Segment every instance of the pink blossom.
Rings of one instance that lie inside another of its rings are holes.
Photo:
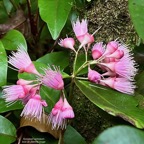
[[[101,78],[101,73],[100,75],[97,71],[93,70],[89,67],[88,70],[88,79],[93,82],[98,83],[98,82]]]
[[[89,34],[88,31],[88,27],[87,20],[85,20],[83,19],[81,23],[78,18],[77,21],[72,23],[73,29],[74,32],[76,36],[80,43],[81,43],[80,48],[87,44],[92,44],[90,43],[94,42],[94,38],[93,35]]]
[[[75,51],[74,46],[75,42],[73,38],[64,38],[66,39],[61,39],[59,43],[58,44],[62,47],[69,48]]]
[[[37,120],[41,121],[42,115],[43,106],[46,107],[47,107],[47,103],[43,100],[42,101],[40,95],[37,95],[37,93],[34,97],[30,98],[26,105],[25,106],[21,114],[21,116],[23,116],[27,118],[32,118],[30,119],[34,118],[39,119]]]
[[[64,119],[69,119],[74,118],[74,114],[73,109],[68,102],[66,98],[64,98],[64,100],[63,105],[61,111],[62,109],[62,115]]]
[[[100,80],[100,84],[105,85],[117,90],[118,91],[123,92],[121,93],[132,94],[134,93],[135,86],[133,82],[131,82],[128,80],[124,78],[120,77],[110,77],[103,80]]]
[[[116,62],[105,63],[101,63],[99,64],[108,68],[113,72],[114,72],[119,75],[130,80],[134,80],[133,79],[136,74],[137,70],[135,67],[135,61],[131,60],[128,58],[126,58],[122,59],[124,58],[120,59],[120,61]]]
[[[27,95],[29,91],[32,87],[27,85],[28,86],[16,85],[13,85],[9,86],[4,86],[3,89],[4,87],[3,92],[4,95],[2,96],[5,98],[6,102],[11,102],[22,99]]]
[[[92,56],[94,60],[95,60],[101,57],[103,54],[105,50],[105,49],[102,42],[98,42],[100,43],[97,43],[93,46],[92,51]]]
[[[35,74],[40,75],[36,69],[29,56],[25,49],[23,47],[19,47],[17,51],[18,52],[12,52],[12,56],[9,56],[9,62],[10,64],[18,69],[19,69],[20,74],[21,73],[24,72],[31,73]]]
[[[88,33],[88,24],[86,18],[85,20],[83,19],[81,23],[78,18],[77,21],[72,23],[74,34],[75,32],[76,37],[83,36]],[[82,42],[82,41],[83,40],[79,41]]]
[[[49,68],[44,70],[45,74],[41,79],[42,83],[47,86],[57,90],[61,90],[64,89],[64,84],[62,76],[59,69],[55,67],[54,66],[54,70],[52,70],[49,66]]]
[[[61,96],[58,102],[57,102],[52,110],[52,111],[49,116],[48,123],[52,123],[52,129],[57,129],[55,128],[59,129],[57,128],[65,129],[66,127],[66,121],[63,117],[62,112],[62,107],[64,103],[63,104],[63,100]]]
[[[61,128],[62,129],[66,129],[67,122],[67,118],[68,119],[74,118],[74,113],[72,107],[71,107],[65,97],[63,102],[63,98],[61,96],[58,102],[57,102],[52,110],[52,111],[49,116],[48,123],[52,123],[52,129],[57,129]]]

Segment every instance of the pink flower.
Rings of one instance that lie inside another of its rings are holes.
[[[87,24],[88,26],[87,21],[86,18],[84,21],[84,18],[80,24],[80,22],[78,18],[77,20],[74,24],[74,22],[72,23],[74,34],[75,32],[76,37],[83,36],[88,33],[88,27]],[[82,40],[79,41],[82,42]]]
[[[6,102],[11,102],[22,99],[27,95],[29,91],[32,87],[28,85],[27,86],[25,85],[26,86],[18,85],[14,85],[10,86],[4,86],[3,89],[4,87],[3,91],[3,95],[4,93],[3,98],[5,98]]]
[[[110,77],[103,80],[100,80],[100,84],[105,85],[117,90],[118,91],[123,92],[121,93],[132,94],[134,93],[135,86],[133,82],[131,82],[128,80],[124,78],[120,77]]]
[[[48,123],[52,123],[52,129],[57,129],[55,128],[60,129],[58,128],[65,129],[66,127],[66,121],[63,117],[62,112],[63,100],[61,96],[58,102],[57,102],[52,110],[52,111],[49,116]]]
[[[63,100],[61,96],[58,102],[57,102],[52,110],[52,111],[49,116],[48,123],[52,123],[52,129],[57,129],[61,128],[62,129],[66,129],[67,122],[67,118],[68,119],[74,118],[74,113],[72,108],[67,101],[65,97],[63,102]]]
[[[135,61],[132,60],[128,58],[121,58],[123,59],[119,59],[121,60],[117,62],[103,63],[101,63],[99,64],[108,68],[113,72],[114,72],[120,76],[121,76],[127,79],[132,80],[133,80],[134,76],[136,75],[137,69],[135,67]]]
[[[101,57],[103,54],[105,50],[105,49],[102,42],[98,42],[100,43],[97,43],[93,46],[92,51],[92,56],[94,60],[95,60]]]
[[[59,43],[58,44],[62,47],[69,48],[75,51],[74,46],[75,42],[73,38],[64,38],[66,39],[61,39]]]
[[[46,107],[47,107],[47,103],[43,100],[42,101],[40,95],[38,95],[36,94],[35,96],[30,99],[29,100],[25,106],[21,114],[21,116],[23,116],[27,118],[32,118],[30,119],[35,118],[38,120],[41,121],[42,116],[42,112],[43,106]]]
[[[91,36],[88,32],[88,27],[87,20],[84,20],[84,18],[80,24],[80,22],[78,18],[77,20],[74,24],[74,22],[72,23],[73,29],[74,32],[77,38],[81,44],[80,47],[81,47],[87,44],[92,44],[90,43],[94,42],[94,38],[92,34]]]
[[[55,67],[54,66],[54,70],[52,70],[49,66],[49,68],[44,70],[45,74],[41,79],[42,83],[47,86],[57,90],[61,90],[64,89],[64,84],[62,76],[59,69]]]
[[[88,70],[88,79],[93,82],[98,83],[98,82],[101,78],[101,73],[100,75],[97,71],[93,70],[89,67]]]
[[[24,72],[31,73],[35,74],[40,75],[36,69],[29,56],[25,49],[23,47],[19,47],[17,51],[18,52],[12,52],[12,56],[9,56],[9,62],[10,64],[18,69],[19,69],[20,74],[21,73]]]
[[[61,109],[62,111],[62,115],[64,119],[69,119],[74,118],[74,114],[73,109],[68,102],[66,98],[64,98],[64,100],[63,105]]]

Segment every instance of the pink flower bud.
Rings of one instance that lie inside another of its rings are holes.
[[[117,50],[119,45],[120,44],[116,41],[112,41],[108,43],[106,47],[106,51],[105,51],[104,55],[111,54]]]
[[[89,66],[88,71],[88,79],[93,82],[98,83],[98,82],[101,78],[101,74],[100,74],[96,71],[92,70]]]
[[[93,46],[92,51],[92,56],[94,60],[95,60],[101,57],[103,54],[105,50],[102,42],[98,42],[100,43],[97,43]]]
[[[58,44],[62,47],[69,48],[75,51],[74,46],[75,42],[73,38],[64,38],[66,39],[61,39],[59,43]]]

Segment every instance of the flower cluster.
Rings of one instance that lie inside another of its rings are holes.
[[[127,46],[117,41],[112,41],[107,44],[108,45],[103,45],[103,43],[97,43],[93,46],[92,51],[92,56],[94,60],[98,60],[99,61],[97,65],[101,70],[103,73],[101,74],[89,68],[88,79],[99,84],[110,87],[124,93],[129,94],[133,94],[134,92],[135,85],[134,84],[134,76],[136,75],[137,69],[135,68],[136,64],[135,61],[134,61],[131,53]]]
[[[86,61],[84,66],[88,66],[88,80],[97,84],[99,84],[110,87],[114,89],[123,93],[129,94],[133,94],[134,92],[135,86],[134,81],[134,77],[137,73],[136,64],[134,60],[130,50],[126,45],[119,42],[115,40],[116,41],[111,41],[106,45],[103,44],[103,42],[99,42],[95,44],[94,45],[91,50],[91,52],[93,60],[91,61]],[[59,43],[60,46],[71,49],[72,50],[76,53],[76,57],[77,57],[78,51],[83,47],[85,51],[85,55],[87,55],[87,51],[89,50],[90,46],[94,41],[94,39],[93,34],[89,34],[88,29],[88,25],[87,20],[82,20],[81,23],[79,19],[77,19],[77,21],[72,23],[73,30],[75,34],[77,39],[80,43],[79,49],[77,50],[74,48],[75,42],[73,38],[69,38],[61,39]],[[99,69],[97,72],[95,69],[91,69],[91,64],[95,64]]]
[[[54,66],[51,69],[50,66],[46,69],[44,69],[44,73],[43,75],[38,72],[25,49],[22,46],[18,48],[17,52],[12,52],[12,56],[9,56],[9,64],[10,64],[16,68],[17,68],[19,73],[23,73],[23,72],[35,74],[37,79],[33,80],[29,80],[19,79],[16,84],[17,85],[4,86],[3,89],[3,97],[8,104],[14,103],[15,102],[19,100],[24,104],[24,108],[21,113],[21,116],[31,119],[35,118],[40,121],[42,120],[42,116],[44,112],[43,108],[48,106],[47,101],[43,100],[40,94],[40,89],[42,84],[53,89],[63,91],[64,87],[64,82],[61,74],[59,69],[58,68]],[[68,119],[74,118],[74,113],[72,108],[69,104],[65,97],[64,92],[59,92],[62,93],[58,102],[57,102],[49,115],[48,123],[51,123],[53,129],[58,128],[62,129],[66,128],[67,120]]]

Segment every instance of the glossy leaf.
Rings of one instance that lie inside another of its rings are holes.
[[[64,134],[64,144],[86,144],[86,141],[84,139],[72,126],[68,125],[66,130]]]
[[[116,127],[109,128],[103,132],[96,138],[92,144],[143,144],[144,140],[144,132],[135,128],[128,126],[114,126]]]
[[[143,28],[144,22],[144,15],[143,17],[144,13],[144,0],[129,0],[129,10],[132,21],[137,32],[140,37],[144,40],[144,26]]]
[[[46,101],[48,105],[49,106],[45,108],[46,112],[50,113],[51,109],[54,107],[55,103],[59,100],[60,96],[60,91],[56,90],[53,89],[45,86],[41,86],[40,90],[40,94],[43,99],[46,100]]]
[[[54,53],[50,53],[45,55],[37,60],[37,62],[39,62],[43,63],[47,65],[52,65],[59,66],[61,70],[68,66],[69,62],[68,55],[68,53],[64,52],[52,52]]]
[[[0,143],[3,144],[9,144],[15,141],[16,139],[16,130],[14,126],[9,120],[2,116],[0,116]]]
[[[72,6],[72,0],[38,0],[38,4],[41,18],[42,18],[42,20],[46,22],[49,30],[52,36],[52,37],[54,40],[57,39],[60,33],[66,22],[70,11]]]
[[[22,103],[21,102],[17,102],[13,104],[9,105],[8,106],[8,102],[7,104],[4,99],[0,98],[0,113],[2,113],[13,110],[22,109],[23,107]]]
[[[3,45],[1,41],[0,42],[0,86],[2,86],[6,84],[7,78],[7,57],[6,52]]]
[[[27,45],[24,37],[21,32],[20,32],[16,30],[11,30],[7,33],[6,34],[1,40],[3,44],[5,49],[8,50],[15,50],[19,47],[17,46],[23,45],[24,48],[27,49]]]
[[[77,79],[76,84],[77,86],[86,97],[93,103],[97,106],[110,114],[114,116],[118,116],[129,122],[139,128],[144,128],[144,110],[143,110],[136,106],[138,106],[138,101],[134,98],[136,97],[132,96],[118,92],[109,88],[104,87],[99,85],[95,85],[92,83],[85,81],[79,81]]]

